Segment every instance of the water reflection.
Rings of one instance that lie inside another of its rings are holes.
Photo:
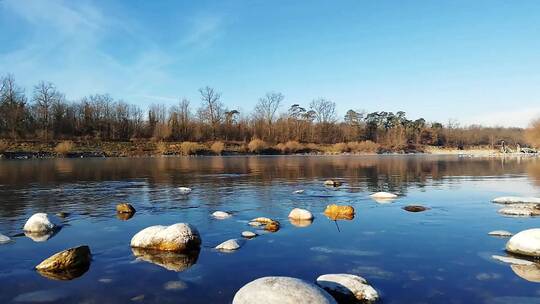
[[[80,277],[88,271],[90,267],[90,264],[85,264],[84,266],[68,269],[61,271],[56,271],[54,272],[41,270],[37,270],[38,273],[42,276],[49,279],[54,280],[59,280],[63,281],[68,280],[72,280]]]
[[[24,231],[24,235],[29,238],[35,242],[45,242],[54,237],[61,229],[61,227],[58,227],[54,229],[49,231],[43,232],[30,232]]]
[[[313,219],[307,220],[309,219],[297,219],[289,218],[290,223],[295,226],[298,227],[306,227],[310,226],[313,222]]]
[[[526,280],[531,282],[540,283],[540,265],[536,264],[531,264],[533,265],[511,265],[511,268],[514,273],[520,277]]]
[[[197,261],[199,256],[200,250],[194,250],[182,253],[180,253],[165,251],[153,250],[137,248],[131,248],[134,256],[139,260],[147,262],[158,265],[168,270],[179,272],[184,271],[194,265]]]

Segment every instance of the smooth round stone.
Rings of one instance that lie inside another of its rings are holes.
[[[89,246],[77,246],[79,247],[70,248],[57,253],[46,259],[36,266],[36,270],[41,271],[54,272],[59,271],[63,271],[69,269],[81,267],[86,267],[90,264],[91,258],[91,254]]]
[[[305,190],[296,190],[292,193],[297,194],[301,194],[305,192]]]
[[[9,237],[2,234],[0,234],[0,244],[4,244],[9,242],[12,240]]]
[[[298,208],[294,208],[290,213],[288,216],[289,218],[299,220],[312,220],[313,218],[313,216],[311,212],[305,209]]]
[[[506,250],[510,252],[523,255],[536,257],[540,256],[540,228],[535,228],[522,231],[513,236],[509,240],[506,245]]]
[[[342,182],[335,180],[326,180],[324,183],[324,185],[332,187],[338,187],[342,185]]]
[[[212,213],[212,216],[217,219],[225,219],[231,217],[231,214],[228,213],[223,211],[214,211],[216,212]]]
[[[51,231],[55,229],[57,225],[53,224],[46,213],[36,213],[29,218],[25,224],[23,230],[27,232],[36,233],[42,233]]]
[[[251,304],[255,303],[260,304],[295,304],[299,303],[322,304],[337,303],[330,295],[320,288],[315,285],[296,278],[286,277],[264,277],[255,280],[243,286],[235,295],[232,304]]]
[[[196,249],[200,247],[201,239],[198,230],[192,225],[184,223],[178,223],[168,226],[163,226],[159,225],[146,228],[137,233],[131,240],[131,247],[169,251],[175,251],[179,252],[191,249]]]
[[[488,233],[488,235],[502,237],[510,237],[514,235],[511,232],[503,230],[496,230]]]
[[[215,249],[226,251],[231,251],[239,249],[243,244],[244,243],[240,240],[235,239],[231,239],[222,243],[215,247]]]
[[[377,192],[372,194],[369,196],[375,199],[394,199],[398,197],[396,194],[385,192]]]
[[[429,210],[429,208],[419,205],[409,205],[402,208],[405,209],[403,210],[410,212],[416,213],[417,212],[422,212],[428,210]]]
[[[178,189],[180,193],[180,194],[185,195],[190,194],[192,191],[192,189],[188,187],[179,187]]]
[[[259,235],[255,233],[250,231],[244,231],[241,233],[242,237],[249,238],[247,239],[253,238]]]
[[[379,297],[378,293],[373,287],[369,285],[365,279],[359,276],[348,274],[325,274],[327,275],[322,275],[317,278],[317,284],[332,294],[338,296],[335,298],[343,298],[344,300],[353,298],[360,301],[366,301],[371,302],[376,301]]]

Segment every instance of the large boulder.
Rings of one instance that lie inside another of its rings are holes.
[[[30,233],[46,233],[52,231],[56,229],[58,225],[51,221],[46,213],[36,213],[29,218],[25,224],[23,230]]]
[[[243,286],[235,295],[233,300],[233,304],[276,304],[274,303],[287,304],[305,303],[316,304],[325,304],[336,303],[334,299],[327,293],[323,290],[315,285],[296,278],[286,277],[264,277],[255,280]]]
[[[513,253],[527,256],[540,257],[540,228],[535,228],[522,231],[511,237],[506,246],[506,251]]]
[[[177,272],[181,272],[189,268],[197,262],[200,251],[199,249],[192,250],[188,250],[181,253],[176,252],[156,250],[148,249],[136,248],[132,248],[132,252],[137,259],[143,261],[157,265],[169,270]]]
[[[163,226],[159,225],[146,228],[137,233],[131,240],[131,247],[138,248],[152,249],[156,250],[180,252],[192,249],[196,249],[200,248],[201,240],[199,233],[195,227],[189,224],[183,223],[178,223],[168,226]]]
[[[504,204],[516,204],[529,203],[540,204],[540,198],[532,197],[524,197],[510,196],[507,196],[503,197],[498,197],[492,200],[493,203]]]
[[[91,253],[88,246],[77,246],[79,247],[70,248],[55,254],[41,262],[41,263],[34,268],[42,275],[49,278],[59,280],[70,280],[80,276],[87,271],[91,262]]]
[[[355,212],[354,208],[352,206],[344,205],[343,206],[339,205],[332,204],[327,206],[324,212],[325,215],[329,218],[333,220],[338,220],[342,219],[347,220],[351,220],[354,218]]]
[[[290,213],[288,216],[290,219],[301,220],[312,220],[313,218],[313,216],[311,212],[305,209],[298,208],[294,208]]]
[[[350,274],[325,274],[327,275],[322,275],[317,278],[317,284],[335,297],[340,302],[354,302],[355,300],[363,302],[373,302],[379,299],[379,296],[376,290],[362,277]]]

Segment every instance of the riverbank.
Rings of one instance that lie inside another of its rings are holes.
[[[303,144],[292,141],[282,144],[270,145],[258,140],[254,140],[248,143],[244,142],[213,142],[209,143],[137,141],[123,142],[77,141],[50,141],[46,142],[38,141],[4,141],[0,142],[0,157],[8,159],[53,158],[59,157],[68,158],[103,157],[152,157],[163,156],[216,155],[295,155],[299,154],[314,155],[366,155],[389,154],[423,154],[446,155],[463,155],[477,157],[484,157],[519,155],[537,155],[520,153],[504,154],[497,150],[489,147],[467,147],[463,149],[416,145],[408,145],[396,147],[385,147],[369,141],[331,144]]]

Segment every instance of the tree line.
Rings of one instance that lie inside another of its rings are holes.
[[[510,144],[523,142],[523,130],[519,128],[491,128],[479,126],[463,127],[455,123],[429,122],[422,118],[409,119],[403,111],[392,112],[378,111],[369,113],[354,109],[348,110],[342,118],[338,116],[335,102],[326,98],[317,98],[306,104],[294,103],[283,111],[285,96],[278,92],[269,92],[260,98],[251,113],[243,113],[224,104],[221,93],[209,86],[198,89],[200,99],[196,108],[189,99],[182,99],[175,105],[151,104],[146,111],[139,106],[120,100],[116,100],[107,94],[94,94],[75,100],[67,100],[64,94],[52,83],[43,81],[34,86],[29,95],[17,84],[12,74],[0,77],[0,138],[16,140],[80,140],[123,141],[146,139],[162,141],[184,141],[207,142],[219,140],[248,142],[255,137],[269,143],[280,143],[295,141],[306,143],[329,144],[368,140],[392,148],[408,145],[428,145],[448,147],[458,147],[472,145],[496,145],[503,141]]]

